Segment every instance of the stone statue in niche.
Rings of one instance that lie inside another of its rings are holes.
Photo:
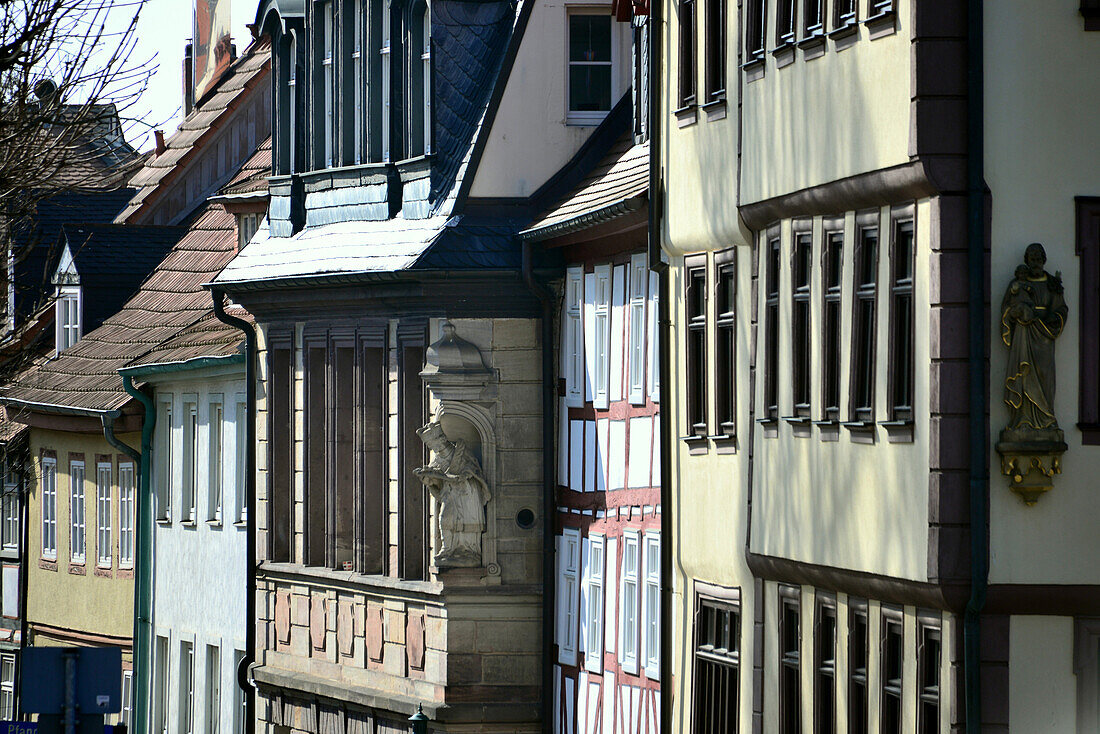
[[[1001,434],[997,449],[1002,454],[1002,469],[1027,504],[1033,504],[1041,493],[1052,488],[1052,476],[1060,472],[1060,456],[1066,449],[1063,431],[1059,429],[1054,410],[1055,382],[1055,342],[1065,327],[1068,312],[1060,273],[1050,274],[1045,270],[1046,254],[1042,244],[1034,243],[1026,248],[1023,264],[1018,265],[1002,300],[1001,313],[1001,334],[1003,342],[1009,350],[1004,385],[1004,400],[1009,412],[1009,422]]]
[[[490,492],[479,462],[462,439],[453,442],[448,439],[439,421],[431,421],[416,432],[422,441],[432,452],[432,460],[428,465],[414,469],[415,473],[437,501],[438,511],[438,551],[434,559],[437,567],[477,567],[482,563],[481,538],[485,530],[484,507],[490,498]]]

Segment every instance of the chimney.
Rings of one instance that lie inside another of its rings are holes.
[[[183,111],[185,117],[190,114],[194,106],[194,71],[193,66],[194,62],[192,44],[186,43],[183,61]]]
[[[156,155],[162,154],[167,148],[165,141],[163,130],[157,129],[154,130],[155,150]]]

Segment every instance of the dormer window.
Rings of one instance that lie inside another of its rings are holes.
[[[317,167],[332,167],[334,163],[335,103],[334,36],[335,32],[332,1],[321,4],[320,16],[319,41],[321,76],[318,93],[320,97],[319,111],[321,118],[318,125],[319,130],[321,159]]]
[[[381,76],[382,116],[381,125],[382,161],[391,161],[391,46],[392,42],[391,13],[389,2],[382,2],[382,33],[381,46],[379,51],[381,62]]]
[[[263,217],[263,213],[243,213],[237,215],[238,247],[238,252],[246,246],[255,234]]]
[[[63,286],[59,287],[55,306],[56,310],[55,318],[56,328],[56,352],[59,353],[75,344],[80,338],[82,334],[82,307],[81,290],[79,286]]]
[[[422,17],[421,43],[422,89],[423,110],[422,115],[423,153],[429,155],[432,151],[432,123],[431,104],[432,82],[431,45],[431,15],[430,8],[426,3],[423,8]]]
[[[581,125],[598,125],[610,110],[613,102],[613,86],[614,82],[612,17],[609,13],[587,8],[577,8],[569,10],[568,25],[568,104],[567,123]]]

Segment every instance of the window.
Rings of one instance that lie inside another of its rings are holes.
[[[559,626],[559,662],[568,665],[576,665],[576,642],[578,598],[578,577],[580,549],[580,535],[578,529],[566,528],[561,536],[560,573],[560,589],[558,617]]]
[[[562,338],[562,373],[565,377],[567,406],[580,407],[584,405],[585,391],[584,336],[582,322],[583,294],[583,272],[581,268],[568,268],[566,275]]]
[[[678,0],[678,29],[679,33],[678,108],[690,107],[696,103],[696,23],[695,0]]]
[[[132,725],[133,701],[133,670],[129,671],[123,671],[122,677],[121,694],[121,706],[120,721],[129,729]]]
[[[174,465],[172,432],[173,424],[173,411],[171,398],[160,400],[156,424],[157,441],[155,451],[157,486],[157,519],[163,521],[171,520],[171,508],[173,472]]]
[[[422,103],[423,153],[428,154],[432,153],[432,113],[431,109],[432,91],[432,71],[431,50],[432,46],[431,33],[431,17],[430,6],[425,2],[422,15],[421,48],[420,60],[422,71]]]
[[[156,643],[155,676],[153,683],[154,689],[155,721],[155,734],[168,734],[168,726],[169,690],[168,686],[169,658],[169,641],[167,637],[157,636]]]
[[[247,428],[249,417],[246,403],[243,396],[237,395],[234,425],[235,435],[235,478],[236,482],[234,490],[236,502],[236,522],[247,522]]]
[[[857,9],[858,5],[856,0],[834,0],[834,6],[833,25],[834,29],[841,29],[855,24],[857,19]]]
[[[236,704],[235,711],[234,734],[244,734],[247,711],[246,709],[247,705],[244,689],[238,685],[233,686]],[[234,653],[234,672],[240,669],[241,664],[244,658],[244,652],[237,649]]]
[[[873,420],[873,412],[875,360],[875,340],[878,252],[878,228],[874,226],[865,226],[860,229],[856,258],[856,280],[854,324],[852,352],[852,375],[851,416],[853,421],[867,423]]]
[[[2,517],[0,517],[0,532],[3,549],[12,550],[19,548],[19,537],[20,487],[18,461],[8,455],[4,460],[3,477]]]
[[[894,4],[893,0],[869,0],[869,6],[868,11],[870,19],[874,19],[875,17],[888,14],[894,12]]]
[[[73,563],[83,563],[86,557],[85,492],[85,466],[83,461],[70,461],[70,556]]]
[[[300,172],[300,152],[301,119],[299,115],[299,105],[301,93],[298,88],[299,68],[299,45],[297,35],[291,31],[288,55],[289,59],[288,68],[288,105],[289,113],[288,136],[288,161],[290,173]]]
[[[689,266],[686,273],[687,341],[686,365],[687,381],[687,430],[689,436],[707,436],[707,430],[707,307],[706,268],[704,260],[694,267]]]
[[[849,603],[848,638],[848,734],[867,734],[869,726],[868,670],[869,664],[869,636],[867,603],[856,601],[850,598]]]
[[[796,0],[777,0],[776,34],[775,43],[777,47],[791,44],[795,41],[796,21],[796,11],[797,5]]]
[[[612,19],[610,15],[593,11],[571,10],[568,17],[568,110],[567,119],[569,123],[587,125],[598,124],[610,110],[613,102],[613,45]]]
[[[824,406],[822,418],[827,421],[838,421],[840,417],[840,387],[841,353],[840,341],[843,235],[842,231],[826,231],[824,238],[823,259],[822,267],[823,271],[824,300],[823,309],[824,314],[822,343],[823,347],[823,386],[822,395]]]
[[[1100,197],[1076,197],[1076,251],[1079,256],[1079,290],[1080,306],[1079,349],[1079,415],[1078,426],[1081,430],[1083,445],[1100,445],[1100,290],[1094,286],[1100,282]],[[1100,5],[1096,10],[1097,30],[1100,30]]]
[[[51,560],[56,560],[57,556],[57,482],[56,459],[44,457],[41,462],[42,506],[42,557]]]
[[[334,166],[335,100],[334,37],[333,3],[329,1],[321,6],[320,20],[321,26],[319,30],[321,56],[320,60],[321,70],[320,90],[321,102],[320,108],[321,116],[320,124],[322,141],[322,163],[324,167]]]
[[[623,536],[623,557],[621,579],[619,628],[620,632],[619,649],[619,658],[622,669],[627,673],[638,674],[638,648],[639,550],[639,534],[635,531],[626,531]]]
[[[642,593],[642,649],[646,676],[652,679],[659,679],[660,655],[660,535],[656,532],[646,532],[644,538],[644,573]]]
[[[346,67],[350,70],[351,95],[352,105],[344,105],[343,113],[345,130],[350,131],[352,145],[345,150],[345,162],[350,164],[367,162],[366,119],[368,115],[366,104],[364,64],[364,4],[360,2],[343,3],[345,13],[344,30],[344,51],[347,55]]]
[[[97,565],[102,568],[111,568],[113,559],[112,537],[112,516],[111,512],[113,465],[108,462],[97,462],[96,473],[97,501]]]
[[[800,734],[801,727],[800,634],[800,612],[799,589],[795,587],[779,586],[779,592],[780,696],[779,706],[780,730],[783,734]]]
[[[388,163],[391,159],[391,133],[392,123],[391,88],[392,28],[390,2],[382,2],[382,37],[379,52],[381,60],[381,87],[380,91],[382,99],[381,141],[382,159]]]
[[[745,11],[746,22],[744,47],[745,51],[745,62],[749,63],[762,60],[765,52],[766,10],[766,0],[746,0]]]
[[[819,596],[817,606],[816,632],[814,643],[814,675],[815,679],[814,694],[814,734],[836,734],[836,656],[837,622],[835,601],[827,597]]]
[[[649,50],[649,37],[647,19],[643,16],[635,16],[632,22],[632,84],[631,88],[633,103],[633,133],[635,143],[641,143],[648,139],[649,92],[649,72],[648,68]]]
[[[82,334],[81,311],[81,289],[77,287],[59,287],[56,302],[56,352],[59,353],[77,343]]]
[[[917,671],[918,677],[918,734],[937,734],[940,730],[940,673],[942,642],[942,633],[937,619],[924,617],[918,621],[918,630]]]
[[[778,361],[779,277],[780,240],[776,229],[775,235],[769,236],[765,252],[766,262],[765,278],[766,286],[765,317],[765,337],[764,414],[766,420],[775,421],[778,416]]]
[[[899,734],[902,730],[903,621],[900,610],[882,608],[882,623],[880,677],[881,684],[880,721],[880,731],[884,734]]]
[[[223,443],[224,409],[220,396],[212,396],[208,408],[208,454],[209,462],[208,485],[208,520],[220,523],[222,519],[223,504],[224,464]]]
[[[736,382],[736,347],[735,336],[736,314],[736,281],[735,250],[715,254],[715,260],[717,275],[715,283],[716,303],[716,353],[715,357],[716,377],[715,389],[718,429],[721,434],[731,438],[735,433]]]
[[[215,645],[207,645],[206,666],[207,691],[206,700],[206,734],[219,734],[221,680],[220,657],[220,648]]]
[[[648,309],[649,313],[648,334],[649,352],[648,373],[647,377],[649,386],[650,399],[655,403],[660,402],[660,341],[657,326],[659,306],[659,280],[657,274],[650,272],[649,301]]]
[[[134,464],[130,463],[120,463],[118,471],[119,495],[119,519],[120,523],[119,544],[119,564],[121,568],[132,568],[134,559],[135,484]]]
[[[810,297],[812,258],[812,236],[810,232],[800,232],[795,235],[792,266],[792,376],[794,411],[796,416],[806,418],[810,416],[811,374],[811,330]]]
[[[646,345],[646,302],[648,279],[648,273],[645,262],[645,255],[634,255],[630,264],[628,313],[629,323],[629,344],[628,348],[629,368],[629,402],[636,405],[645,404],[645,367]]]
[[[706,0],[706,35],[705,78],[707,102],[718,102],[725,99],[726,31],[727,0]]]
[[[594,325],[594,332],[592,336],[594,340],[594,379],[593,383],[594,395],[593,401],[596,408],[606,409],[609,404],[609,394],[611,335],[611,265],[595,266]]]
[[[810,38],[822,35],[824,30],[824,4],[825,0],[804,0],[803,7],[803,38]]]
[[[16,659],[14,654],[0,655],[0,719],[11,722],[14,718],[15,702],[15,675]]]
[[[179,681],[179,708],[178,721],[180,734],[193,734],[194,730],[194,658],[193,643],[189,641],[181,641],[180,646]]]
[[[889,371],[892,421],[913,421],[913,382],[914,370],[913,347],[913,310],[914,224],[912,219],[894,222],[891,259],[891,321]]]
[[[194,395],[189,398],[185,396],[182,409],[183,429],[183,476],[181,521],[187,523],[196,521],[196,491],[198,483],[197,472],[199,465],[198,418],[198,405]]]
[[[244,248],[250,241],[255,234],[263,215],[258,213],[246,213],[237,216],[238,234],[238,251]]]
[[[585,569],[582,599],[582,606],[584,613],[584,633],[585,669],[595,672],[602,672],[603,668],[604,575],[605,561],[605,545],[603,535],[594,535],[584,541],[585,551]]]
[[[726,602],[700,598],[697,603],[695,617],[695,642],[693,684],[693,720],[691,730],[693,734],[737,734],[739,721],[740,617],[739,599]]]

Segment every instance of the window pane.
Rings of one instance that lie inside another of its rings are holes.
[[[598,65],[584,65],[572,64],[569,71],[570,77],[570,110],[581,112],[598,112],[611,110],[611,88],[612,70],[610,64]]]
[[[570,62],[579,61],[598,61],[611,62],[611,17],[602,15],[571,15],[569,19],[569,58]]]

